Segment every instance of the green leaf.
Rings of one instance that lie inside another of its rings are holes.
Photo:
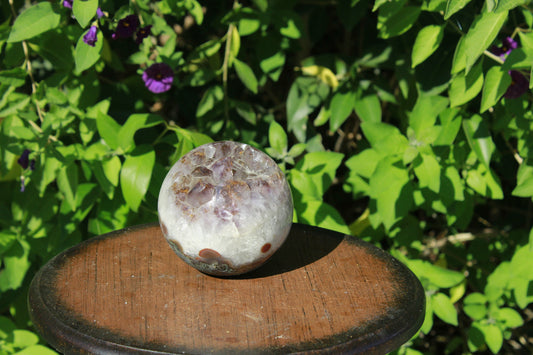
[[[78,185],[78,169],[76,164],[72,163],[67,166],[59,170],[57,177],[57,184],[59,189],[65,198],[64,202],[67,203],[71,210],[74,211],[76,207],[76,193]]]
[[[231,39],[229,49],[229,56],[228,60],[230,67],[231,65],[238,55],[240,49],[240,45],[241,41],[239,33],[236,27],[232,26],[234,27],[229,28],[231,29],[231,33],[227,34],[229,35]]]
[[[513,9],[519,6],[521,6],[528,3],[530,1],[526,0],[499,0],[494,11],[495,12],[499,12],[508,11]]]
[[[435,315],[445,322],[452,325],[458,326],[458,318],[457,311],[452,303],[448,297],[448,296],[442,293],[437,293],[433,295],[432,294],[431,299],[432,307]]]
[[[0,291],[5,292],[9,290],[17,290],[22,284],[28,270],[31,264],[28,259],[30,247],[26,241],[19,240],[10,246],[12,247],[3,255],[3,267],[0,271]]]
[[[479,293],[471,293],[464,299],[463,304],[463,310],[468,316],[474,320],[479,320],[484,319],[487,315],[487,299],[483,294]]]
[[[510,75],[500,66],[493,66],[487,73],[482,93],[481,105],[480,109],[480,113],[484,112],[496,104],[500,98],[504,95],[507,89],[511,84],[512,80]]]
[[[490,170],[490,164],[492,153],[494,152],[495,148],[490,132],[482,117],[478,115],[475,115],[468,119],[463,120],[463,130],[470,146],[481,163],[485,166],[487,170]]]
[[[528,161],[524,161],[520,166],[517,173],[517,182],[516,186],[512,192],[512,195],[522,197],[533,197],[533,166],[529,165]]]
[[[287,152],[288,144],[287,134],[281,125],[275,121],[271,121],[269,128],[269,140],[270,146],[276,150],[280,154]]]
[[[352,111],[353,111],[355,99],[355,93],[346,87],[342,87],[336,91],[331,100],[330,105],[330,131],[335,132],[346,120]]]
[[[451,74],[457,74],[466,69],[466,61],[467,49],[465,44],[465,40],[466,36],[463,35],[459,40],[455,49],[455,50],[452,62]]]
[[[196,116],[201,117],[205,115],[213,109],[218,103],[222,102],[224,95],[223,89],[219,86],[212,86],[207,89],[199,103],[197,107]]]
[[[235,58],[233,63],[236,71],[237,75],[243,84],[251,91],[256,95],[258,91],[258,82],[254,73],[252,69],[245,63]]]
[[[406,6],[391,16],[387,15],[382,17],[380,10],[380,16],[378,16],[378,28],[380,32],[380,37],[385,39],[401,35],[410,29],[417,19],[421,11],[420,7],[414,6]]]
[[[419,181],[419,186],[423,188],[426,187],[435,192],[435,193],[439,193],[441,184],[441,167],[434,155],[424,154],[420,154],[414,161],[414,170],[417,177]]]
[[[272,36],[270,36],[263,39],[260,43],[260,45],[257,49],[258,58],[260,59],[259,65],[263,72],[267,75],[274,81],[278,80],[286,60],[285,54],[280,47],[280,43],[278,39]]]
[[[461,127],[462,121],[462,117],[458,113],[458,109],[448,109],[443,112],[439,117],[441,124],[441,129],[439,135],[433,143],[436,146],[446,146],[450,145],[454,142],[457,135]]]
[[[483,87],[483,71],[482,65],[483,61],[480,60],[466,75],[464,71],[453,78],[449,89],[450,105],[452,107],[456,107],[465,104],[477,96],[481,91]]]
[[[354,107],[355,111],[359,117],[363,122],[367,121],[372,122],[381,122],[382,111],[381,108],[381,103],[377,95],[368,95],[361,98],[357,98],[354,102]]]
[[[386,123],[376,122],[363,122],[361,125],[362,130],[366,138],[369,142],[372,148],[373,148],[378,152],[388,155],[403,155],[409,144],[407,138],[401,133],[397,127]]]
[[[152,147],[145,145],[140,145],[133,150],[130,155],[127,156],[122,167],[120,177],[120,182],[123,195],[126,202],[133,211],[137,211],[148,189],[150,183],[152,172],[155,162],[155,153]]]
[[[468,32],[465,36],[464,43],[465,49],[467,47],[465,63],[467,72],[469,71],[481,55],[494,41],[507,18],[507,11],[498,13],[490,12],[485,12],[477,16]]]
[[[93,17],[95,17],[98,6],[98,0],[74,0],[72,7],[72,12],[74,16],[82,28],[85,28],[89,23]]]
[[[59,25],[61,17],[58,10],[57,5],[56,5],[46,1],[44,2],[40,2],[28,8],[17,17],[14,23],[7,42],[18,42],[29,39],[55,28]]]
[[[184,3],[185,9],[186,7],[190,14],[194,19],[197,24],[200,25],[203,23],[204,15],[203,9],[201,5],[198,1],[194,0],[185,0]]]
[[[439,288],[449,288],[455,286],[463,281],[466,277],[461,273],[456,271],[443,268],[422,260],[408,260],[408,266],[417,276],[423,284],[428,283]]]
[[[296,203],[295,206],[297,210],[297,217],[299,222],[335,231],[346,234],[350,233],[349,229],[339,212],[332,206],[322,201],[312,200],[301,202],[300,204]]]
[[[104,39],[103,36],[102,31],[98,30],[97,35],[97,40],[94,47],[89,45],[82,40],[85,35],[90,30],[86,30],[80,37],[77,42],[74,55],[75,65],[75,69],[77,73],[80,73],[94,65],[100,58],[103,46]],[[81,0],[75,0],[79,2],[84,2]]]
[[[119,141],[118,137],[121,127],[114,119],[107,115],[99,111],[98,110],[96,122],[98,133],[109,147],[114,150],[119,147]]]
[[[141,129],[155,126],[164,123],[163,117],[155,114],[131,114],[128,118],[124,124],[120,129],[118,135],[118,144],[124,152],[128,152],[135,147],[135,143],[134,138],[136,132]]]
[[[492,324],[480,324],[478,327],[481,332],[483,333],[484,339],[488,347],[492,353],[497,354],[500,350],[503,344],[503,335],[500,329],[496,325]]]
[[[413,69],[419,64],[423,62],[437,50],[443,38],[444,32],[444,26],[434,25],[428,25],[420,30],[416,37],[411,56],[411,65]]]
[[[252,34],[256,32],[260,28],[261,24],[258,12],[253,9],[247,7],[243,7],[236,10],[237,24],[238,31],[241,36],[247,36]]]
[[[16,355],[57,355],[58,353],[47,347],[42,345],[33,345],[31,346],[26,348],[16,353]]]
[[[318,194],[320,199],[328,188],[329,188],[335,177],[336,171],[340,165],[344,156],[343,154],[334,152],[322,151],[318,152],[312,152],[305,155],[301,159],[292,170],[300,171],[309,174]]]
[[[415,104],[412,111],[409,116],[409,127],[413,129],[413,130],[418,141],[425,141],[430,134],[429,133],[434,127],[438,115],[448,107],[449,102],[447,98],[440,96],[420,96]]]
[[[507,328],[516,328],[521,326],[525,323],[521,315],[515,310],[514,309],[505,307],[498,310],[497,314],[496,314],[495,318],[503,323]]]
[[[405,217],[413,204],[413,190],[407,170],[390,159],[383,159],[378,164],[370,180],[369,189],[371,199],[370,210],[370,220],[373,226],[377,227],[378,223],[382,222],[386,229],[388,230],[403,217]]]
[[[280,34],[286,37],[293,39],[299,39],[302,34],[304,25],[300,16],[292,11],[278,10],[274,19],[273,19],[279,29]]]
[[[466,6],[471,0],[449,0],[447,1],[446,10],[444,15],[444,19],[447,20],[454,14]]]
[[[25,84],[27,73],[23,68],[14,68],[12,69],[0,71],[0,82],[4,85],[8,85],[16,88],[21,86]]]
[[[40,341],[38,335],[30,331],[23,329],[15,329],[13,332],[13,345],[18,348],[26,348],[36,344]]]

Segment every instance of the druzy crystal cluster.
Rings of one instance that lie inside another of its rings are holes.
[[[250,271],[264,263],[284,242],[291,226],[293,209],[291,193],[284,175],[274,161],[266,154],[246,144],[228,141],[205,144],[184,155],[170,170],[161,187],[158,204],[159,217],[162,230],[170,245],[179,256],[189,264],[206,273],[216,275],[235,275]]]

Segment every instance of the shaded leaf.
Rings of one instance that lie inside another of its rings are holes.
[[[57,5],[44,1],[46,2],[40,2],[30,7],[20,14],[16,19],[11,30],[8,40],[8,42],[18,42],[35,37],[40,34],[55,28],[59,25],[61,17],[58,10]]]
[[[121,187],[124,198],[129,207],[134,211],[137,211],[149,187],[153,167],[155,163],[155,153],[152,147],[145,145],[141,145],[134,149],[126,158],[121,169],[120,180]]]

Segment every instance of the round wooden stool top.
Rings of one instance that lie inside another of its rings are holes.
[[[93,238],[56,256],[40,270],[33,280],[29,294],[29,309],[35,326],[45,339],[59,351],[68,354],[79,353],[102,354],[157,354],[174,353],[209,354],[313,353],[384,354],[397,348],[415,334],[423,322],[425,307],[424,291],[416,277],[402,264],[385,252],[360,240],[331,231],[294,223],[287,241],[266,264],[253,272],[239,277],[219,278],[203,274],[189,266],[176,256],[164,239],[158,225],[152,224],[130,228]]]

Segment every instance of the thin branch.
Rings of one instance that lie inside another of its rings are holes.
[[[226,41],[225,52],[224,56],[222,77],[224,97],[224,110],[226,119],[229,119],[229,110],[228,89],[228,78],[229,62],[229,58],[231,54],[231,50],[232,34],[235,28],[234,24],[230,24],[226,36]]]
[[[37,86],[33,75],[31,62],[29,54],[29,50],[28,45],[26,41],[22,41],[22,45],[25,58],[25,63],[28,74],[30,78],[32,90],[32,95],[35,95],[37,90]],[[34,102],[39,119],[42,123],[43,119],[43,114],[38,104],[35,99]],[[14,5],[13,0],[9,0],[11,10],[13,17],[13,22],[17,16]],[[33,122],[31,122],[33,127],[37,129],[41,134],[42,132],[41,128]]]

